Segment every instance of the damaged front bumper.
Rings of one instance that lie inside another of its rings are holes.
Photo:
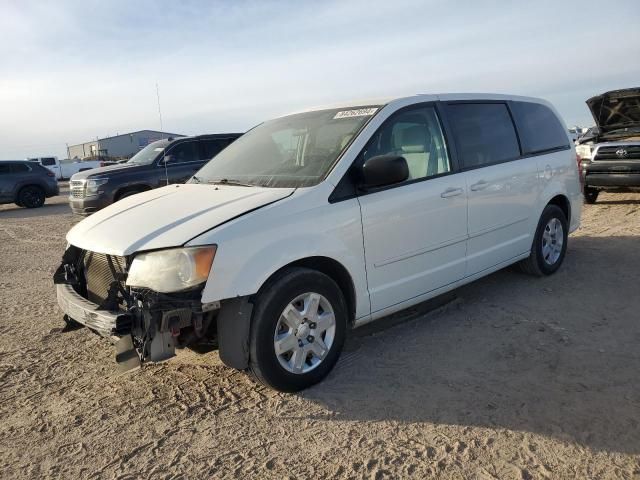
[[[56,287],[58,304],[63,313],[76,322],[85,326],[103,336],[115,341],[122,336],[131,333],[132,321],[131,315],[123,312],[100,310],[99,306],[89,301],[78,294],[71,285],[65,284],[58,284]]]
[[[65,252],[63,262],[54,275],[58,305],[68,319],[88,328],[116,344],[116,359],[122,370],[128,370],[145,361],[163,361],[175,355],[175,349],[195,344],[215,333],[215,320],[219,303],[203,306],[201,302],[201,287],[188,291],[172,294],[162,294],[146,289],[134,289],[123,284],[126,277],[126,265],[108,258],[101,264],[105,268],[90,270],[87,266],[90,253],[72,247]],[[95,293],[88,292],[89,287],[96,289],[96,280],[101,280],[104,294],[100,304],[94,303]],[[116,269],[122,264],[124,269]]]

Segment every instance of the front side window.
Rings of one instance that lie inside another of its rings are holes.
[[[447,112],[456,141],[457,150],[463,169],[474,168],[515,159],[520,156],[519,145],[514,126],[506,104],[499,103],[448,104]]]
[[[171,164],[191,162],[200,160],[199,159],[198,145],[196,141],[189,141],[180,143],[168,149],[166,155],[170,155],[171,157],[168,163]]]
[[[207,163],[197,174],[193,181],[208,182],[226,181],[266,187],[306,187],[318,184],[331,169],[341,154],[366,123],[379,109],[378,105],[315,111],[292,115],[268,121],[247,132],[217,155],[214,161]]]
[[[569,140],[564,128],[555,114],[546,106],[541,104],[525,102],[512,102],[511,106],[518,129],[524,154],[533,154],[541,152],[565,148],[569,148]]]
[[[398,113],[390,118],[373,136],[361,154],[360,162],[372,157],[382,155],[395,155],[404,157],[407,162],[410,180],[430,177],[450,172],[450,163],[441,127],[435,109],[431,107],[421,107]]]

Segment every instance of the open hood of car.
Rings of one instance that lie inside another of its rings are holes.
[[[586,102],[601,133],[602,134],[618,129],[629,127],[636,127],[640,126],[640,87],[612,91],[590,98]]]
[[[273,188],[251,187],[203,184],[172,185],[127,197],[97,212],[79,223],[68,232],[67,241],[76,247],[100,253],[123,256],[141,251],[181,246],[195,237],[226,222],[244,214],[287,197],[296,190],[292,188]]]

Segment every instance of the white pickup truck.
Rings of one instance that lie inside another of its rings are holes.
[[[93,161],[60,161],[56,156],[50,156],[48,157],[43,157],[29,158],[28,160],[38,163],[55,173],[57,179],[59,180],[68,179],[77,172],[88,170],[103,166],[103,162],[97,160]]]

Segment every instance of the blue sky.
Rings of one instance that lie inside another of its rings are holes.
[[[487,92],[512,93],[544,97],[555,104],[568,124],[592,124],[584,99],[607,90],[640,85],[640,7],[637,0],[600,2],[528,1],[325,1],[321,2],[283,1],[77,1],[39,2],[0,0],[0,159],[52,154],[65,157],[65,145],[134,130],[159,128],[155,84],[159,84],[165,131],[190,134],[244,130],[263,120],[303,108],[347,100],[446,92]]]

